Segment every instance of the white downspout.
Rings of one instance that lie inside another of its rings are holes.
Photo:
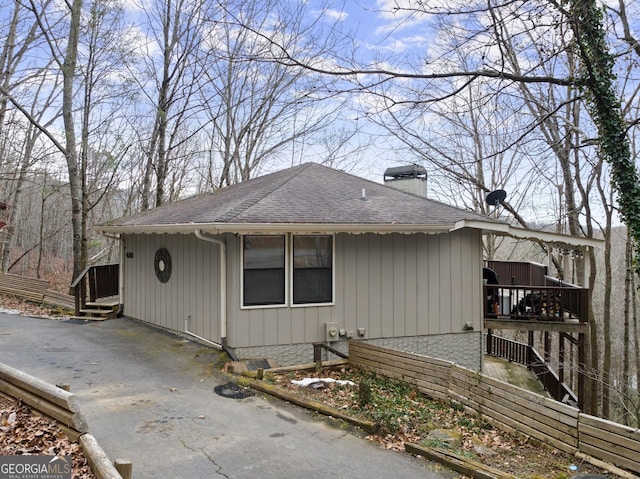
[[[221,341],[224,345],[227,335],[227,309],[226,298],[227,294],[226,269],[226,244],[224,241],[204,235],[201,230],[195,230],[195,235],[198,239],[219,245],[220,282],[220,335]],[[185,333],[193,334],[186,330],[187,322],[187,318],[185,318]]]

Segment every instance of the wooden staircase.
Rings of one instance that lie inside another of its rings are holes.
[[[79,310],[77,315],[71,317],[71,319],[84,320],[99,321],[116,318],[118,314],[120,305],[118,297],[111,298],[101,298],[95,301],[89,301],[85,303],[84,307]]]
[[[73,319],[100,321],[115,318],[120,314],[120,306],[118,294],[118,278],[119,266],[111,264],[88,267],[72,285],[74,296],[50,290],[48,281],[40,279],[0,272],[0,293],[14,295],[33,302],[62,308],[67,310],[74,311]]]
[[[119,264],[114,264],[88,266],[74,281],[71,286],[74,293],[75,303],[75,315],[72,319],[99,321],[116,318],[120,314],[119,291]]]

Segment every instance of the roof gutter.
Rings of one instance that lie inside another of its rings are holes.
[[[95,227],[96,231],[109,234],[192,234],[195,230],[201,233],[216,234],[230,233],[247,234],[271,234],[298,233],[311,234],[338,233],[361,234],[369,233],[386,234],[396,233],[407,234],[421,233],[436,234],[449,232],[456,227],[454,223],[433,225],[415,224],[346,224],[324,223],[205,223],[199,224],[188,223],[184,224],[128,225],[119,226],[115,225],[107,225]]]

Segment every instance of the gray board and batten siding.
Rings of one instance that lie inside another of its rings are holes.
[[[197,239],[194,235],[147,234],[147,235],[125,235],[123,245],[125,249],[124,270],[124,314],[130,317],[154,324],[160,327],[180,332],[185,332],[185,318],[189,318],[187,327],[190,332],[215,343],[220,343],[220,311],[219,260],[218,247],[214,244]],[[171,276],[166,283],[160,282],[156,276],[154,266],[154,258],[156,251],[161,248],[166,248],[171,256]]]
[[[434,354],[475,370],[481,369],[482,313],[482,269],[481,232],[473,229],[463,229],[451,233],[433,234],[343,234],[335,234],[334,304],[320,305],[241,308],[241,235],[224,234],[217,237],[227,244],[227,302],[226,343],[241,357],[275,357],[281,365],[312,361],[313,353],[312,342],[325,342],[325,323],[337,323],[338,329],[353,332],[354,338],[382,345],[394,346],[421,354]],[[127,234],[124,240],[125,251],[134,258],[125,258],[125,315],[184,333],[185,317],[189,316],[189,331],[209,341],[220,343],[220,296],[218,246],[190,235],[176,234]],[[164,285],[155,277],[153,260],[156,249],[166,247],[172,258],[172,276]],[[343,350],[347,348],[347,337],[341,337],[333,346]],[[470,323],[474,330],[465,330],[465,323]]]

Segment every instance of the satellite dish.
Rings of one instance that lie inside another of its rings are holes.
[[[486,200],[487,204],[491,206],[497,206],[501,204],[506,198],[507,194],[505,190],[497,190],[492,192],[487,195]]]

